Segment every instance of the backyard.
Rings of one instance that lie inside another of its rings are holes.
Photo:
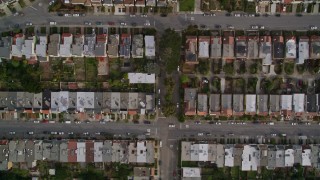
[[[194,11],[195,0],[180,0],[179,3],[180,7],[180,11]]]

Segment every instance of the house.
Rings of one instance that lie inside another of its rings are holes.
[[[124,6],[125,6],[130,8],[134,6],[134,2],[136,1],[133,0],[124,0],[123,2]]]
[[[144,0],[135,0],[135,6],[138,7],[145,7],[146,1]]]
[[[60,34],[53,34],[51,35],[50,36],[50,41],[48,45],[48,55],[51,57],[58,57],[60,56],[59,51],[60,53],[59,49],[60,41],[61,36],[60,38]]]
[[[232,31],[224,31],[223,40],[223,56],[221,56],[225,59],[233,59],[234,57],[234,32]]]
[[[145,55],[148,59],[149,58],[153,59],[155,56],[155,40],[154,38],[156,37],[152,36],[145,36]]]
[[[210,40],[210,36],[199,36],[199,42],[198,46],[199,44],[198,50],[199,48],[198,57],[201,58],[209,58],[209,48]]]
[[[68,97],[69,97],[68,101],[69,100],[68,108],[68,112],[72,113],[76,113],[78,112],[77,109],[78,104],[76,103],[78,102],[77,97],[77,92],[69,92]]]
[[[307,94],[306,97],[306,115],[312,118],[312,117],[317,115],[318,114],[319,106],[319,94]]]
[[[260,45],[259,52],[259,58],[263,59],[262,60],[262,64],[265,65],[270,65],[272,64],[271,47],[271,36],[260,36],[260,40],[259,47]]]
[[[185,88],[184,91],[184,109],[185,115],[196,115],[196,98],[195,100],[197,93],[197,89],[195,88]]]
[[[260,158],[259,156],[260,162],[260,168],[261,166],[266,167],[268,164],[268,145],[264,144],[259,144],[258,146],[260,153]]]
[[[138,141],[137,144],[137,161],[135,162],[140,163],[146,163],[146,158],[147,150],[146,146],[145,141]]]
[[[13,43],[13,38],[8,36],[6,37],[1,37],[0,44],[0,58],[9,59],[13,58],[12,57],[12,53],[10,52],[12,52],[11,48]]]
[[[299,49],[298,53],[299,51],[298,58],[296,60],[296,64],[302,64],[306,61],[305,60],[309,59],[309,37],[305,36],[302,36],[299,38],[298,51]]]
[[[268,163],[266,167],[269,170],[274,170],[276,167],[276,149],[274,145],[269,145],[268,148]]]
[[[86,162],[86,143],[84,142],[79,142],[78,140],[76,148],[77,147],[76,151],[77,161],[78,162]]]
[[[32,104],[33,111],[40,112],[40,111],[42,108],[42,96],[43,98],[42,92],[38,93],[37,93],[33,95]]]
[[[110,109],[111,107],[111,112],[116,113],[118,113],[120,110],[120,93],[118,92],[112,92],[111,95],[111,105]]]
[[[139,83],[146,84],[154,84],[155,82],[155,74],[139,73],[128,73],[129,83],[130,84],[141,84]]]
[[[242,144],[235,144],[233,147],[233,165],[236,166],[240,167],[242,163],[242,158],[243,150],[244,148]]]
[[[120,50],[120,57],[129,58],[130,58],[130,57],[131,48],[130,50],[131,45],[131,35],[129,34],[121,34]]]
[[[320,150],[319,145],[312,144],[310,145],[311,151],[311,166],[317,168],[315,169],[319,169],[320,162],[319,155]],[[0,151],[1,153],[1,149]],[[302,155],[302,152],[301,153]]]
[[[211,115],[220,115],[221,109],[221,103],[220,94],[210,94],[209,105],[210,106],[209,113]]]
[[[294,151],[290,146],[286,148],[284,153],[285,155],[285,161],[284,159],[285,163],[284,166],[287,167],[293,167],[294,163]]]
[[[272,43],[273,47],[272,51],[273,53],[273,59],[283,59],[284,57],[284,41],[283,36],[273,36],[272,39],[273,45]]]
[[[89,0],[87,1],[91,1],[91,5],[94,6],[101,6],[102,4],[101,0]]]
[[[197,115],[206,116],[208,113],[208,99],[207,94],[198,94],[197,102],[198,100],[197,107]]]
[[[59,161],[59,157],[60,159],[59,154],[60,152],[59,151],[60,141],[58,140],[54,140],[52,141],[51,141],[49,149],[50,149],[50,157],[47,159],[50,161]]]
[[[232,95],[230,94],[221,94],[221,115],[228,116],[232,116],[233,111],[232,106]]]
[[[257,114],[261,116],[267,116],[269,114],[268,103],[268,97],[269,99],[268,95],[264,94],[260,95],[261,94],[257,95],[257,100],[258,110]]]
[[[25,38],[24,34],[17,34],[13,37],[13,41],[11,47],[11,55],[14,57],[22,58],[23,53],[22,50],[25,40]]]
[[[191,180],[189,179],[196,180],[201,180],[201,169],[199,168],[183,167],[182,170],[182,180]]]
[[[102,151],[102,156],[103,162],[112,162],[112,141],[110,140],[105,140],[103,144]]]
[[[94,162],[103,162],[103,142],[99,141],[95,141],[94,144]]]
[[[290,36],[286,38],[286,49],[285,58],[288,59],[296,59],[297,57],[296,53],[297,49],[296,44],[296,40],[295,36]]]
[[[59,147],[59,161],[62,162],[68,162],[68,141],[61,141]]]
[[[101,92],[94,92],[94,104],[93,113],[100,113],[102,111],[103,101],[103,93]]]
[[[117,15],[125,15],[126,13],[126,7],[124,5],[124,0],[115,0],[113,1],[114,7],[114,14]]]
[[[147,94],[146,97],[146,106],[145,108],[147,113],[153,113],[155,110],[155,95],[153,94]]]
[[[296,116],[302,116],[300,115],[304,114],[305,108],[304,110],[305,104],[305,94],[293,94],[293,108]]]
[[[47,61],[49,60],[47,54],[47,48],[48,40],[47,35],[42,35],[44,36],[39,36],[39,42],[40,43],[36,44],[36,47],[35,52],[37,56],[38,56],[40,61]]]
[[[33,36],[27,39],[26,38],[22,47],[22,53],[28,61],[29,60],[37,60],[37,57],[35,51],[36,38],[37,37]]]
[[[119,56],[118,54],[119,44],[119,34],[112,34],[114,35],[110,35],[108,41],[108,56],[112,58],[115,58]]]
[[[91,140],[86,140],[85,143],[85,150],[86,156],[85,154],[86,162],[89,163],[93,163],[94,161],[94,142]]]
[[[120,98],[121,96],[120,100],[121,98],[120,105],[120,113],[125,115],[128,114],[129,98],[129,93],[125,92],[124,93],[120,93]]]
[[[156,0],[146,0],[146,6],[153,7],[157,6],[156,5]]]
[[[54,112],[62,112],[67,111],[69,104],[69,95],[68,91],[61,91],[59,92],[51,92],[51,111]]]
[[[233,94],[233,115],[236,116],[242,116],[244,113],[244,105],[243,107],[244,99],[244,95],[242,94]]]
[[[85,5],[86,1],[91,1],[89,0],[70,0],[70,3],[74,5]]]
[[[72,56],[77,57],[83,57],[84,55],[84,35],[80,34],[76,35],[75,35],[74,39],[74,43],[71,46],[71,52]]]
[[[167,5],[167,1],[165,0],[157,0],[157,7],[166,7]]]
[[[185,52],[185,62],[191,64],[198,64],[197,49],[198,46],[197,43],[198,40],[196,36],[188,36],[186,37]]]
[[[269,104],[270,108],[269,106],[270,115],[275,116],[280,114],[280,95],[269,95]]]
[[[210,58],[216,58],[214,59],[221,58],[222,54],[222,40],[220,36],[211,36],[210,43],[210,48],[211,46],[210,53]]]
[[[90,110],[94,108],[94,92],[77,92],[77,111],[84,112],[87,110]]]
[[[320,59],[320,36],[311,36],[310,39],[310,59]]]
[[[144,53],[143,46],[143,35],[141,34],[137,34],[139,35],[133,35],[132,44],[132,48],[131,53],[133,58],[143,58],[143,51]]]
[[[300,145],[292,145],[292,149],[294,150],[294,164],[301,164],[302,162],[302,146]]]
[[[75,140],[69,140],[68,143],[68,162],[73,163],[77,162],[77,141]]]
[[[236,38],[236,48],[235,52],[236,54],[236,58],[240,58],[242,59],[247,57],[247,37],[245,36],[239,36],[237,37]]]
[[[42,140],[35,140],[34,143],[34,159],[37,160],[43,160],[43,147],[42,142],[43,144]]]
[[[285,116],[285,118],[290,118],[292,111],[292,95],[280,95],[280,107],[281,115]]]
[[[259,40],[258,36],[248,36],[247,39],[247,59],[257,59],[259,56],[259,43],[258,45]]]
[[[302,161],[301,165],[305,167],[306,166],[311,166],[311,151],[310,147],[306,146],[304,146],[302,152]]]
[[[0,171],[8,170],[8,165],[9,149],[8,140],[0,140]]]
[[[257,110],[256,109],[256,95],[254,94],[246,94],[245,97],[246,106],[245,106],[246,108],[246,112],[244,113],[251,115],[255,115]]]
[[[106,49],[107,47],[107,34],[99,34],[101,35],[97,35],[97,41],[95,45],[94,53],[96,57],[107,57]]]
[[[113,5],[113,1],[111,0],[102,0],[102,5],[105,6],[112,7]]]
[[[128,98],[125,99],[127,99],[126,103],[128,103],[128,104],[127,108],[128,112],[129,115],[133,115],[137,114],[137,112],[139,107],[139,103],[140,103],[138,99],[138,93],[133,92],[129,92],[128,94]],[[122,97],[122,93],[121,95],[121,99],[123,99]]]
[[[61,57],[71,57],[72,55],[71,50],[71,46],[73,42],[73,35],[70,33],[63,33],[62,36],[62,41],[60,45],[60,53],[59,53]]]
[[[83,55],[86,57],[95,57],[94,51],[95,47],[96,39],[96,35],[94,34],[88,34],[86,35],[85,35],[83,50]]]
[[[122,141],[114,140],[112,144],[112,162],[128,163],[128,157],[129,157],[127,144],[129,143],[126,141]],[[141,153],[143,153],[142,151]]]
[[[234,167],[234,145],[230,144],[228,144],[224,146],[225,161],[224,164],[225,167]]]
[[[17,154],[16,157],[17,158],[16,161],[19,162],[25,162],[26,158],[25,160],[26,156],[26,152],[25,141],[23,140],[18,140],[16,144],[16,146],[15,153]]]
[[[9,156],[8,160],[9,162],[13,162],[13,163],[17,162],[17,141],[15,140],[11,140],[9,143],[8,148]]]
[[[258,150],[257,145],[244,145],[243,151],[242,158],[241,170],[244,171],[257,171],[258,166],[260,166],[259,159],[260,155],[260,151]]]
[[[133,163],[137,162],[137,149],[136,142],[130,142],[128,146],[129,156],[129,163]]]

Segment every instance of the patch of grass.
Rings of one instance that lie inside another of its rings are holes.
[[[97,62],[95,58],[86,58],[85,60],[86,76],[86,81],[95,81],[97,77]]]
[[[41,35],[42,34],[46,34],[46,27],[41,27],[40,30]]]
[[[180,5],[180,11],[194,11],[195,0],[181,0],[179,1]]]
[[[255,93],[256,91],[256,86],[258,79],[255,77],[251,78],[248,78],[247,91],[247,93]]]
[[[223,68],[223,71],[228,75],[234,75],[234,66],[233,62],[231,63],[226,63]]]
[[[199,73],[203,75],[207,75],[209,72],[210,64],[209,66],[209,61],[207,60],[203,60],[199,61],[199,63],[197,69]]]
[[[212,89],[214,93],[220,93],[221,89],[221,79],[217,77],[215,77],[214,79],[213,77],[212,83],[213,89]]]
[[[249,70],[250,74],[256,74],[258,70],[258,64],[257,63],[253,63],[252,65],[251,63]]]
[[[285,63],[284,68],[285,73],[288,75],[292,75],[294,71],[294,63],[290,63],[292,62],[288,63]]]
[[[231,177],[234,179],[239,179],[239,167],[231,167]]]
[[[20,0],[18,1],[20,5],[22,8],[26,7],[26,5],[24,1],[25,0]]]
[[[182,167],[198,167],[198,163],[193,161],[182,161]]]

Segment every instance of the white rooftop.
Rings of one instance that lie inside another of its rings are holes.
[[[280,109],[283,110],[292,110],[292,95],[281,95],[280,100]]]
[[[59,53],[61,57],[71,57],[72,53],[71,52],[71,44],[60,44],[60,53]]]
[[[311,149],[304,149],[302,152],[302,166],[311,166]]]
[[[199,41],[199,58],[209,58],[209,42],[205,41],[201,41],[200,43]]]
[[[199,144],[199,161],[208,161],[208,144]]]
[[[155,83],[155,74],[139,73],[128,73],[129,83],[132,84],[140,83],[147,84],[151,84]]]
[[[233,152],[234,154],[233,150],[234,152],[234,147],[229,147],[227,148],[226,146],[225,151],[225,166],[228,167],[234,167],[234,156]]]
[[[29,39],[25,40],[24,45],[22,47],[22,52],[24,56],[25,54],[26,58],[26,59],[30,59],[31,57],[36,56],[35,51],[35,37],[31,38],[33,39]]]
[[[155,43],[154,36],[145,36],[145,55],[148,57],[154,57],[155,55]]]
[[[85,162],[86,160],[86,151],[85,153],[86,149],[86,145],[85,142],[77,142],[77,148],[76,152],[77,156],[77,162]]]
[[[146,155],[147,147],[145,145],[145,141],[140,141],[138,142],[137,143],[137,163],[145,163],[146,161]]]
[[[298,60],[297,58],[296,64],[303,64],[306,59],[309,59],[309,42],[299,42],[299,53]]]
[[[291,39],[287,41],[286,44],[286,58],[296,58],[296,41],[293,39]]]
[[[79,112],[84,112],[84,109],[93,109],[94,107],[94,92],[77,92],[77,110],[81,111]]]
[[[94,142],[94,162],[101,162],[103,161],[102,156],[102,154],[103,142]]]
[[[23,53],[22,55],[22,47],[24,43],[25,39],[24,41],[24,36],[22,37],[18,37],[16,38],[16,42],[13,46],[12,44],[12,56],[18,57],[22,57]]]
[[[293,94],[293,101],[294,111],[297,112],[304,112],[305,98],[305,94]]]
[[[246,112],[249,113],[255,113],[256,111],[256,95],[254,94],[247,94],[245,98],[246,102]]]
[[[294,163],[294,150],[292,149],[286,149],[285,152],[285,167],[292,167]]]
[[[42,57],[47,57],[47,36],[41,36],[39,37],[40,41],[39,44],[36,44],[36,55]]]
[[[241,165],[242,171],[257,171],[257,167],[259,166],[259,161],[260,153],[256,148],[251,146],[252,145],[245,145],[243,150],[242,159],[242,167]]]
[[[183,168],[183,177],[197,178],[198,176],[200,179],[201,175],[201,171],[200,168],[190,168],[187,167]]]

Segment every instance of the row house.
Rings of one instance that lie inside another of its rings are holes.
[[[181,160],[184,161],[203,162],[214,163],[218,167],[240,167],[241,171],[257,171],[261,168],[264,167],[269,170],[273,170],[277,168],[293,167],[298,164],[304,167],[310,167],[319,168],[319,144],[301,145],[282,145],[260,144],[225,144],[225,145],[213,143],[190,141],[181,141]]]
[[[140,140],[136,141],[120,140],[107,140],[103,141],[85,140],[71,140],[66,139],[62,140],[22,140],[0,140],[0,170],[8,170],[8,163],[26,163],[27,167],[30,168],[36,167],[37,161],[43,161],[43,160],[56,162],[69,163],[81,162],[83,163],[106,162],[111,163],[111,162],[143,164],[150,164],[155,163],[155,159],[157,156],[157,151],[154,150],[158,146],[156,141],[152,140]]]
[[[126,93],[114,92],[73,92],[63,91],[55,92],[46,91],[39,93],[15,92],[0,92],[0,112],[10,112],[41,113],[45,114],[65,112],[93,112],[97,113],[104,112],[114,112],[128,114],[142,114],[155,112],[155,102],[153,94],[138,93],[130,92]]]
[[[195,114],[203,116],[209,115],[216,116],[241,116],[245,114],[250,115],[258,115],[265,116],[269,115],[273,116],[277,116],[281,115],[284,119],[290,120],[294,117],[301,117],[304,115],[311,118],[318,115],[319,111],[319,105],[320,99],[319,94],[301,94],[297,93],[290,95],[276,95],[258,94],[260,95],[252,94],[210,94],[210,96],[201,93],[197,94],[197,90],[194,88],[185,88],[184,100],[185,104],[185,115],[195,115]]]

